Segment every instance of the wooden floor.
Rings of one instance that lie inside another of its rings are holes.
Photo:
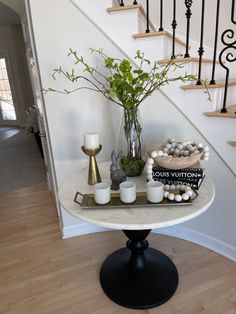
[[[45,184],[41,184],[30,188],[26,188],[10,193],[0,194],[0,308],[0,314],[102,314],[145,313],[172,314],[176,313],[187,314],[215,314],[219,313],[236,314],[236,267],[235,263],[204,248],[176,238],[151,234],[149,238],[151,246],[161,250],[172,258],[176,264],[179,271],[180,279],[179,287],[174,297],[167,303],[155,309],[141,311],[126,309],[111,302],[102,292],[99,282],[99,270],[102,263],[108,254],[124,245],[125,237],[119,232],[108,232],[88,235],[62,240],[58,225],[56,211],[50,194]]]

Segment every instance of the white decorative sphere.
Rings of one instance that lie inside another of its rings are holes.
[[[197,148],[203,148],[203,144],[202,143],[198,143],[197,146]]]
[[[172,144],[176,142],[175,138],[171,138],[173,139],[170,139],[170,143]]]
[[[168,153],[169,149],[165,147],[163,150],[164,153]]]
[[[185,147],[188,145],[187,142],[183,142],[182,144],[184,148]]]
[[[204,152],[203,157],[209,157],[210,153],[208,152]]]
[[[157,154],[158,157],[162,157],[163,155],[163,151],[161,150],[160,149],[157,153]]]
[[[167,145],[166,143],[166,148],[169,149],[172,147],[170,143],[168,143]]]
[[[175,201],[177,202],[181,202],[182,200],[182,196],[178,194],[176,195],[175,196]]]
[[[152,175],[152,170],[147,169],[149,170],[147,170],[147,175]]]
[[[176,147],[180,150],[184,150],[182,149],[184,148],[182,144],[180,144]]]
[[[175,150],[175,155],[178,156],[180,155],[180,150],[178,149]]]
[[[177,143],[175,142],[173,143],[172,144],[172,148],[175,148],[177,145]]]
[[[209,147],[205,146],[207,147],[204,147],[203,151],[204,149],[204,152],[209,152],[210,148],[209,150]]]
[[[193,146],[192,145],[188,145],[187,148],[189,152],[193,152],[194,150]]]
[[[168,157],[168,153],[163,153],[163,157]]]
[[[204,157],[203,159],[204,161],[208,161],[209,158],[208,157]]]
[[[181,185],[179,183],[177,186],[176,184],[176,189],[179,190],[180,190]]]
[[[167,198],[169,194],[169,192],[168,191],[164,191],[164,195],[163,193],[164,198]]]
[[[179,191],[180,190],[181,191],[185,191],[186,188],[185,185],[180,185]]]
[[[169,190],[170,189],[170,185],[166,184],[165,186],[164,184],[164,190]]]
[[[153,165],[154,163],[154,162],[153,158],[148,158],[147,161],[148,166],[149,165]]]
[[[153,151],[152,153],[151,151],[151,156],[152,158],[156,158],[157,156],[157,151]]]
[[[193,191],[191,190],[187,190],[186,193],[191,197],[193,195]]]
[[[153,179],[152,175],[148,174],[147,176],[147,180],[151,181]]]
[[[189,156],[189,151],[188,150],[184,150],[184,155],[185,157]]]
[[[169,193],[168,195],[168,199],[171,201],[173,201],[175,199],[175,195],[173,193]]]
[[[173,183],[170,187],[170,190],[175,190],[176,188],[176,187]]]
[[[189,194],[185,193],[182,194],[182,199],[185,201],[189,200],[190,197]]]
[[[147,166],[147,170],[152,170],[153,166],[149,164]]]

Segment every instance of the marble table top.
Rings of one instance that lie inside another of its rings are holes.
[[[199,190],[198,189],[199,196],[194,200],[192,204],[182,205],[178,204],[178,206],[174,203],[170,205],[152,207],[134,208],[124,207],[117,209],[105,209],[101,208],[97,209],[83,209],[73,201],[76,193],[78,191],[82,193],[93,193],[93,187],[87,184],[87,176],[88,168],[84,169],[80,169],[70,178],[63,183],[59,189],[59,199],[62,206],[66,211],[75,217],[99,226],[115,229],[132,230],[141,230],[166,227],[178,224],[194,218],[207,210],[214,200],[215,194],[214,186],[209,178],[205,178]],[[109,171],[110,162],[104,162],[99,164],[99,168],[101,176],[103,182],[110,182]],[[145,175],[139,177],[129,178],[126,180],[136,182],[137,187],[137,191],[145,191],[146,181]]]

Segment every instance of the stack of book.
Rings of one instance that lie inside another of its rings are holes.
[[[198,190],[205,176],[205,169],[201,167],[200,161],[193,166],[190,168],[179,169],[175,170],[163,168],[158,166],[159,165],[154,165],[152,171],[153,180],[162,182],[164,184],[170,184],[168,185],[174,184],[176,185],[181,184],[185,184]]]

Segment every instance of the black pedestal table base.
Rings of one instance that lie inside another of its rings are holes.
[[[142,309],[153,308],[166,302],[172,297],[176,290],[178,285],[178,272],[173,262],[163,253],[152,248],[148,248],[148,242],[145,238],[147,237],[151,230],[124,230],[124,232],[129,239],[126,244],[127,248],[120,249],[111,254],[104,262],[101,268],[100,275],[100,279],[101,285],[104,291],[109,298],[116,303],[125,307],[131,308]]]

